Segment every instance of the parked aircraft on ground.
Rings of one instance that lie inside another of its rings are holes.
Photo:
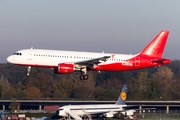
[[[75,71],[80,71],[82,76],[78,77],[82,80],[86,80],[89,78],[87,74],[87,71],[126,71],[142,69],[152,67],[158,66],[171,63],[170,62],[170,61],[171,60],[162,58],[163,53],[168,36],[169,32],[170,31],[161,31],[154,39],[141,53],[133,55],[119,54],[104,53],[86,52],[66,51],[54,50],[32,49],[33,48],[29,49],[20,50],[16,52],[12,55],[7,58],[8,62],[13,64],[22,66],[26,66],[28,67],[28,71],[27,75],[31,74],[30,73],[31,67],[43,67],[52,68],[54,69],[54,73],[59,74],[63,74],[72,73]]]
[[[97,105],[99,104],[89,105],[69,105],[60,107],[56,112],[57,115],[68,118],[69,117],[71,117],[75,119],[76,120],[82,120],[82,118],[87,119],[85,118],[97,117],[101,118],[108,117],[113,117],[114,115],[115,114],[120,112],[121,113],[128,116],[129,118],[133,118],[132,116],[134,112],[136,112],[138,110],[147,110],[154,109],[156,108],[152,108],[136,109],[123,109],[128,106],[126,105],[127,91],[127,85],[124,85],[124,86],[121,92],[117,102],[114,104],[105,104]]]

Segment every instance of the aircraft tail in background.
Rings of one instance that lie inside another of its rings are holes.
[[[125,105],[126,104],[127,92],[128,85],[124,85],[124,86],[121,92],[117,102],[116,101],[116,105]]]

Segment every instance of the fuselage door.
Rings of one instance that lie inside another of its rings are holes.
[[[135,57],[135,66],[140,66],[140,57]]]
[[[27,51],[27,60],[32,60],[33,53],[31,48],[30,50]]]

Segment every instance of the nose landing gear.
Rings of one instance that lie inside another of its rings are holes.
[[[30,65],[28,68],[27,66],[27,76],[29,76],[30,75],[31,67]]]

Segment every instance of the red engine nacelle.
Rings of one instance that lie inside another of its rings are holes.
[[[74,69],[74,65],[72,64],[59,64],[58,67],[55,68],[54,71],[55,74],[62,74],[73,73]]]

